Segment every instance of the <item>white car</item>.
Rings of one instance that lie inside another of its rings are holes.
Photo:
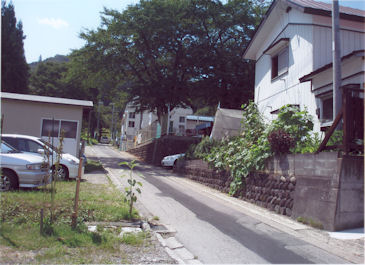
[[[177,154],[173,155],[167,156],[162,159],[161,164],[164,167],[173,167],[175,164],[178,158],[179,159],[181,157],[185,156],[185,154]]]
[[[1,139],[16,149],[25,153],[35,154],[39,156],[44,157],[44,153],[45,149],[52,150],[53,156],[53,165],[52,162],[52,156],[50,156],[50,167],[54,166],[56,162],[57,153],[56,152],[56,148],[42,139],[37,137],[25,135],[11,134],[3,134]],[[61,153],[60,166],[58,172],[58,178],[65,179],[73,178],[77,178],[78,174],[79,163],[79,159],[72,155],[65,153]],[[84,170],[83,166],[82,173]]]
[[[20,187],[37,187],[51,182],[51,175],[48,169],[48,165],[44,162],[43,158],[37,155],[23,153],[17,150],[3,142],[1,142],[0,165],[1,170],[0,179],[0,191],[6,191]]]
[[[100,143],[107,144],[111,143],[110,142],[110,139],[106,136],[101,136],[100,141]]]

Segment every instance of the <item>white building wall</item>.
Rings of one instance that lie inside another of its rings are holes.
[[[302,11],[293,8],[287,13],[287,6],[278,0],[278,5],[269,16],[265,24],[272,26],[263,28],[255,42],[261,44],[257,50],[256,57],[255,86],[255,101],[268,122],[276,118],[275,114],[269,113],[287,104],[298,104],[302,110],[305,106],[313,118],[315,131],[320,131],[320,123],[315,110],[320,107],[318,102],[315,98],[315,94],[311,90],[311,82],[300,83],[298,79],[312,72],[332,61],[332,43],[331,18],[303,13]],[[355,50],[361,50],[365,49],[365,28],[363,23],[343,20],[341,20],[341,56],[347,55]],[[272,80],[271,75],[271,56],[262,53],[271,45],[282,38],[289,38],[289,67],[287,73]]]
[[[147,127],[153,123],[154,121],[158,120],[156,112],[144,111],[142,115],[141,113],[136,113],[136,107],[131,104],[128,104],[125,111],[125,119],[124,126],[125,128],[123,132],[125,132],[128,138],[128,139],[132,140],[134,136],[136,136],[139,130]],[[186,130],[186,116],[192,114],[193,112],[191,108],[174,108],[170,113],[170,119],[173,123],[172,131],[177,133],[181,124]],[[130,118],[129,115],[130,112],[135,113],[135,118]],[[129,127],[129,121],[134,121],[134,127]],[[185,117],[185,121],[180,123],[180,117]],[[165,131],[161,133],[166,133]]]
[[[298,104],[302,110],[305,105],[309,112],[313,117],[315,125],[315,130],[319,130],[319,122],[315,114],[317,106],[314,95],[311,91],[311,87],[310,82],[304,83],[299,83],[299,78],[313,71],[313,27],[307,24],[303,25],[293,24],[287,25],[278,22],[276,31],[281,33],[276,36],[272,35],[270,39],[266,41],[266,45],[261,48],[261,57],[256,62],[255,95],[255,100],[261,112],[268,122],[276,118],[276,114],[269,114],[287,104]],[[282,38],[289,38],[289,67],[287,73],[275,79],[271,80],[271,56],[262,53],[272,43]],[[309,18],[303,15],[302,20]],[[289,12],[295,15],[297,11]],[[280,28],[284,29],[282,32]]]
[[[332,32],[331,28],[326,27],[314,26],[313,34],[314,56],[314,70],[319,68],[332,62]],[[365,36],[364,32],[355,31],[344,29],[340,30],[341,52],[341,57],[347,55],[356,50],[361,50],[365,49]]]

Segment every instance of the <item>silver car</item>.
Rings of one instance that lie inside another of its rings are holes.
[[[17,150],[3,142],[1,142],[0,165],[1,174],[0,175],[0,191],[6,191],[20,187],[37,187],[51,182],[49,168],[48,164],[44,163],[43,159],[37,155],[27,154],[21,152]]]
[[[177,154],[173,155],[167,156],[162,159],[161,164],[164,167],[173,167],[178,159],[181,157],[185,156],[185,154]]]
[[[44,152],[46,148],[53,153],[53,161],[52,158],[52,154],[50,157],[50,166],[54,168],[55,166],[57,154],[56,153],[56,148],[40,138],[32,136],[15,134],[2,134],[2,140],[8,144],[25,153],[27,153],[44,157]],[[74,179],[78,177],[79,163],[79,159],[72,155],[66,153],[62,153],[60,160],[60,166],[58,170],[58,178],[63,179],[67,179],[72,178]],[[84,166],[81,171],[84,172]]]

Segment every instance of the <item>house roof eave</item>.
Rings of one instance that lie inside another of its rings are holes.
[[[332,68],[333,63],[332,62],[328,64],[327,64],[308,74],[303,76],[304,77],[299,78],[300,83],[310,81],[318,74],[328,69]],[[346,55],[341,58],[341,62],[349,58],[360,55],[364,56],[365,50],[356,50]]]

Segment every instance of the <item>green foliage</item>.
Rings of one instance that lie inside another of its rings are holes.
[[[230,170],[233,180],[230,187],[230,194],[233,195],[245,185],[245,179],[251,170],[258,170],[263,168],[265,160],[272,155],[267,138],[267,133],[260,112],[259,112],[255,103],[251,102],[249,104],[242,106],[244,110],[244,113],[242,121],[242,135],[240,136],[218,142],[205,138],[196,146],[194,154],[197,157],[201,158],[210,163],[213,167],[224,170]]]
[[[139,246],[143,244],[144,240],[148,235],[146,232],[140,232],[138,233],[125,233],[122,238],[122,242],[126,244],[135,246]]]
[[[101,162],[89,159],[87,159],[84,171],[85,173],[89,173],[95,171],[102,171],[104,172],[105,170]]]
[[[137,201],[137,197],[135,192],[141,194],[141,190],[140,187],[142,187],[142,183],[135,180],[133,176],[133,169],[139,164],[134,161],[128,162],[123,162],[119,163],[120,166],[125,165],[130,168],[130,173],[129,178],[127,181],[129,185],[129,187],[125,187],[125,195],[124,202],[128,204],[129,206],[129,218],[133,220],[132,212],[133,208],[133,204]]]
[[[299,111],[297,107],[291,105],[287,105],[280,108],[279,113],[277,119],[274,120],[270,126],[270,131],[278,130],[282,130],[289,134],[293,138],[295,142],[295,146],[289,150],[293,153],[300,153],[303,148],[305,148],[308,143],[312,141],[310,133],[313,129],[313,124],[312,117],[308,114],[307,110]]]
[[[310,226],[318,229],[322,229],[324,228],[322,223],[315,221],[313,219],[300,216],[297,219],[297,221],[302,223],[305,224],[310,225]]]
[[[105,255],[120,252],[120,245],[124,241],[117,234],[110,231],[100,231],[98,235],[88,232],[84,223],[93,221],[100,222],[113,222],[129,218],[129,205],[123,203],[121,193],[112,186],[107,185],[93,184],[86,182],[81,182],[79,217],[77,229],[72,229],[70,225],[70,218],[73,208],[73,201],[75,190],[75,182],[59,181],[55,199],[54,218],[52,224],[49,217],[45,217],[43,235],[39,234],[40,209],[44,207],[44,213],[48,214],[50,205],[48,201],[50,189],[38,189],[11,191],[0,196],[0,245],[5,245],[18,250],[34,250],[40,263],[79,263],[82,258],[91,263],[96,261],[87,259],[91,253],[99,253]]]
[[[251,102],[241,107],[244,111],[242,122],[242,135],[218,142],[205,138],[196,146],[191,145],[186,154],[186,159],[196,158],[200,158],[208,162],[215,168],[223,170],[229,170],[231,174],[232,180],[230,188],[230,194],[235,195],[245,184],[245,179],[252,170],[262,170],[265,164],[266,159],[272,156],[275,151],[278,153],[293,152],[312,152],[316,151],[320,142],[320,138],[318,134],[310,134],[313,127],[313,122],[306,110],[302,111],[292,107],[286,106],[281,109],[277,119],[273,121],[270,126],[266,126],[260,113],[255,103]],[[282,150],[285,143],[286,149]]]
[[[330,146],[341,145],[343,141],[343,130],[335,130],[331,136],[328,142],[327,141],[327,146]]]
[[[23,40],[26,38],[23,34],[23,26],[21,21],[17,22],[13,3],[11,1],[7,6],[5,0],[2,0],[1,15],[1,91],[5,92],[22,93],[28,93],[28,85],[29,69],[25,59]]]
[[[203,137],[199,144],[196,145],[194,150],[193,157],[198,158],[204,158],[205,154],[206,154],[210,153],[213,148],[218,144],[214,139],[210,139],[210,137],[206,136],[207,137]]]
[[[106,87],[100,91],[101,96],[109,97],[116,94],[109,92],[122,91],[126,93],[128,100],[133,99],[140,109],[156,111],[158,118],[167,113],[169,107],[190,105],[197,109],[206,106],[216,106],[219,100],[224,107],[238,107],[253,96],[254,77],[252,73],[254,66],[253,62],[242,61],[242,50],[247,46],[261,15],[261,11],[266,10],[266,5],[261,6],[248,0],[228,1],[225,5],[218,1],[192,0],[154,0],[150,1],[141,1],[135,5],[131,5],[122,12],[105,8],[102,14],[102,25],[96,30],[88,30],[80,34],[87,44],[81,49],[73,53],[74,64],[79,66],[72,69],[73,78],[82,75],[84,82],[90,82],[95,88],[100,79]],[[204,112],[211,111],[207,108]]]

